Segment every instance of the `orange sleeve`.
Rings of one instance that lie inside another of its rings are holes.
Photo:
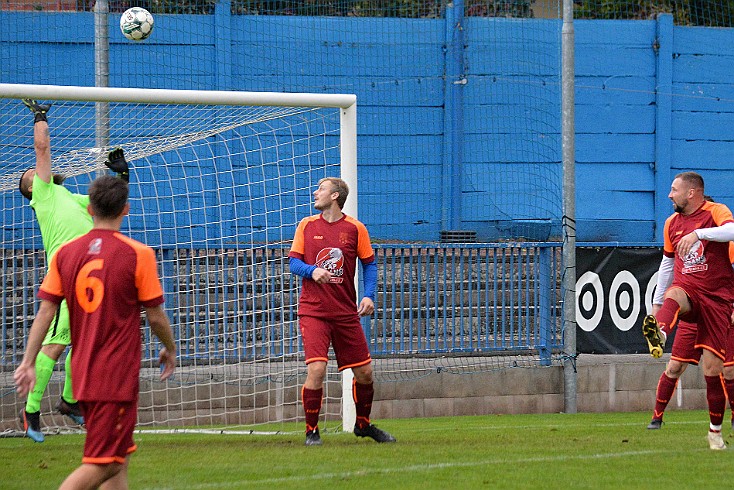
[[[731,212],[727,206],[720,203],[710,203],[711,207],[710,211],[715,222],[718,227],[726,223],[734,221],[734,217],[733,217]]]
[[[52,300],[49,296],[63,299],[64,294],[63,287],[57,264],[58,251],[52,257],[49,269],[39,289],[39,293],[45,293],[42,299]]]
[[[675,252],[673,248],[672,242],[669,235],[669,229],[670,223],[672,216],[665,221],[664,228],[664,254],[669,257],[673,257]]]
[[[135,276],[136,278],[136,284],[138,291],[138,300],[142,303],[146,303],[163,297],[163,292],[158,275],[155,254],[148,246],[136,248],[137,260],[137,264]]]
[[[355,219],[355,224],[357,227],[358,233],[357,256],[365,263],[369,263],[374,256],[374,251],[372,248],[369,234],[364,224],[356,220]]]
[[[730,263],[734,264],[734,242],[729,242],[729,255]]]
[[[303,257],[305,250],[304,231],[308,218],[303,218],[299,223],[295,232],[290,252],[298,254]]]
[[[157,271],[157,265],[154,251],[149,247],[139,242],[120,233],[115,233],[116,237],[130,246],[136,252],[136,263],[135,280],[138,293],[138,300],[146,306],[157,306],[163,303],[163,293]]]
[[[296,230],[291,248],[288,256],[295,256],[302,259],[305,254],[305,227],[311,222],[320,219],[320,214],[318,215],[313,215],[302,219],[299,223]]]

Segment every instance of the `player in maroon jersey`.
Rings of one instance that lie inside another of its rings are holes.
[[[136,450],[132,435],[136,423],[141,355],[140,324],[140,307],[144,308],[152,331],[165,346],[159,353],[162,366],[161,380],[167,379],[175,370],[176,350],[168,318],[162,306],[163,296],[153,250],[119,232],[122,220],[128,213],[128,183],[111,175],[95,179],[89,189],[89,211],[94,220],[93,230],[61,246],[53,257],[47,274],[38,292],[41,303],[29,334],[25,356],[13,375],[19,395],[27,393],[35,384],[35,359],[59,303],[65,298],[69,308],[71,337],[75,352],[72,362],[73,389],[86,421],[87,429],[82,465],[69,475],[60,488],[96,488],[106,482],[112,488],[127,488],[127,469],[131,453]]]
[[[726,205],[705,201],[703,177],[694,172],[683,172],[674,177],[669,195],[676,211],[666,220],[664,230],[664,252],[659,271],[657,289],[666,293],[662,305],[655,315],[648,315],[644,318],[642,329],[653,357],[661,357],[667,336],[679,319],[697,323],[697,330],[695,348],[702,350],[703,369],[707,387],[707,396],[710,418],[709,444],[711,449],[726,449],[721,433],[726,397],[720,387],[724,362],[734,358],[734,352],[727,352],[726,346],[732,314],[732,303],[734,299],[734,275],[729,258],[728,242],[734,239],[734,218]]]
[[[373,314],[377,275],[375,258],[366,227],[355,218],[341,212],[349,192],[347,184],[341,179],[330,177],[321,180],[314,194],[314,207],[322,213],[302,219],[298,226],[289,255],[291,272],[303,277],[298,313],[307,366],[307,377],[302,388],[302,400],[306,421],[306,445],[321,445],[318,426],[329,348],[332,344],[339,371],[351,368],[354,374],[352,395],[356,406],[356,422],[353,433],[360,437],[369,437],[380,443],[395,442],[395,438],[369,421],[374,393],[371,357],[359,317]],[[363,265],[364,297],[356,304],[355,277],[358,258]]]
[[[693,323],[680,320],[677,325],[675,338],[671,350],[671,355],[666,367],[659,380],[656,390],[655,404],[652,419],[647,428],[653,430],[662,428],[664,412],[674,392],[680,378],[685,371],[688,365],[698,365],[701,357],[701,349],[695,347],[697,334],[697,326]],[[652,311],[653,315],[659,310],[664,300],[665,291],[656,290],[652,301],[653,305]],[[729,242],[729,261],[734,264],[734,243]],[[704,195],[705,201],[714,202],[712,197]],[[730,400],[730,404],[734,409],[734,400]],[[724,371],[726,375],[727,368],[725,363]],[[729,371],[734,375],[734,370]],[[725,389],[722,384],[721,390]]]

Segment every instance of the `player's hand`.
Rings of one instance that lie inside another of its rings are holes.
[[[115,148],[108,153],[108,159],[103,163],[110,169],[118,174],[118,176],[127,182],[129,182],[129,167],[124,155],[124,152],[122,148]]]
[[[682,237],[678,243],[676,248],[676,252],[683,260],[688,255],[693,247],[699,240],[698,236],[694,231]]]
[[[21,365],[14,371],[14,380],[18,396],[24,396],[32,391],[36,381],[35,366],[25,366]]]
[[[374,303],[370,297],[364,297],[359,304],[357,312],[360,317],[367,316],[371,315],[374,311]]]
[[[159,356],[159,360],[160,364],[163,368],[160,377],[161,381],[168,379],[175,371],[176,356],[175,352],[169,352],[165,347],[161,349]]]
[[[51,104],[40,104],[36,101],[32,99],[22,99],[22,101],[29,109],[35,116],[34,123],[41,121],[47,121],[47,113],[51,106]]]
[[[312,272],[312,279],[316,282],[320,284],[324,284],[329,282],[332,278],[332,274],[328,270],[318,267]]]

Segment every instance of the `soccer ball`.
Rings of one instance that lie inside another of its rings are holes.
[[[135,41],[140,41],[148,38],[152,31],[154,23],[153,16],[146,9],[139,7],[132,7],[124,12],[120,19],[120,28],[122,33],[127,39]]]

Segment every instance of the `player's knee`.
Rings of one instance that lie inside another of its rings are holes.
[[[42,352],[51,359],[58,360],[66,348],[68,346],[61,344],[56,344],[52,343],[48,344],[42,346],[41,351]]]
[[[326,375],[326,363],[315,362],[308,365],[307,370],[307,382],[310,382],[310,384],[322,384],[325,379]]]
[[[358,367],[353,369],[354,376],[356,381],[361,384],[369,384],[373,382],[373,372],[371,363],[366,365]]]
[[[685,370],[687,365],[683,363],[675,361],[670,361],[667,366],[666,371],[666,375],[671,378],[677,378],[681,376]]]
[[[105,481],[116,477],[126,466],[126,464],[116,463],[111,463],[103,466],[107,467],[105,469],[106,476]]]

